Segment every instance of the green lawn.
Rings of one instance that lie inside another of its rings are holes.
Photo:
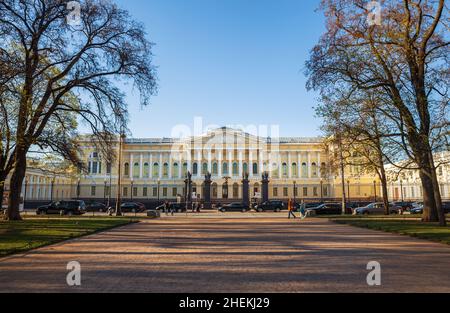
[[[347,224],[353,226],[388,232],[395,233],[428,240],[443,243],[450,245],[450,227],[439,227],[439,225],[435,223],[421,223],[420,218],[416,219],[409,217],[384,218],[382,217],[337,217],[329,219],[333,221],[333,222],[341,224]]]
[[[40,247],[60,242],[66,240],[90,234],[135,222],[128,218],[27,218],[23,221],[19,222],[0,221],[0,258],[12,254],[23,252]]]

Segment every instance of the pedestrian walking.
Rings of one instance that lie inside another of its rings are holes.
[[[167,217],[169,214],[169,205],[168,201],[165,201],[164,204],[164,211]]]
[[[294,207],[293,203],[291,199],[289,199],[288,202],[288,210],[289,212],[288,219],[291,219],[292,216],[295,220],[297,218],[295,214],[294,213],[295,208]]]
[[[302,218],[302,220],[305,219],[307,216],[306,209],[306,205],[303,199],[300,207],[301,220]]]

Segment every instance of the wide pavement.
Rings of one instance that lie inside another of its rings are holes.
[[[39,249],[26,254],[0,259],[0,292],[178,292],[182,293],[203,292],[442,292],[450,292],[450,247],[444,245],[397,235],[333,224],[324,219],[287,220],[284,215],[229,214],[225,215],[209,214],[191,217],[182,214],[175,217],[164,217],[159,220],[150,220],[94,235]],[[81,264],[82,287],[70,287],[66,285],[67,263],[75,260]],[[368,273],[367,264],[372,261],[380,262],[382,269],[382,287],[368,287],[366,280]]]

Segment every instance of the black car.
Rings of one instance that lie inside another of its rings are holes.
[[[403,212],[407,211],[411,211],[414,207],[413,203],[411,202],[394,202],[390,204],[392,205],[391,206],[395,207],[402,210]]]
[[[146,207],[144,204],[135,202],[126,202],[121,205],[121,209],[122,213],[141,213],[145,211],[146,211]]]
[[[273,201],[268,201],[256,206],[255,209],[258,212],[270,211],[279,212],[285,209],[285,206],[283,202],[278,200],[271,200]]]
[[[37,208],[36,213],[38,215],[49,215],[51,214],[66,215],[70,216],[75,215],[82,215],[86,213],[86,206],[84,201],[79,200],[73,201],[63,201],[53,202],[48,205],[42,206]]]
[[[314,212],[315,215],[340,215],[342,212],[342,204],[322,204],[322,205],[315,207],[306,209],[308,210],[306,211],[313,212]]]
[[[92,203],[88,203],[86,206],[86,211],[89,212],[106,212],[107,210],[107,208],[105,204],[98,202],[94,202]]]
[[[223,213],[228,212],[244,212],[244,213],[250,210],[249,206],[247,206],[242,203],[232,203],[228,205],[221,206],[218,210]]]

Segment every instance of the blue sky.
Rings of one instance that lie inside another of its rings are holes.
[[[128,91],[128,99],[131,116],[130,128],[134,137],[171,137],[172,128],[179,124],[193,127],[194,117],[203,117],[203,124],[228,125],[279,125],[281,136],[312,136],[319,135],[320,120],[313,118],[317,95],[306,91],[305,85],[304,66],[310,50],[317,41],[324,28],[323,16],[317,11],[318,0],[126,0],[118,0],[119,5],[129,10],[133,17],[144,23],[150,40],[154,43],[154,65],[158,67],[159,93],[152,98],[150,107],[141,108],[136,94]]]

